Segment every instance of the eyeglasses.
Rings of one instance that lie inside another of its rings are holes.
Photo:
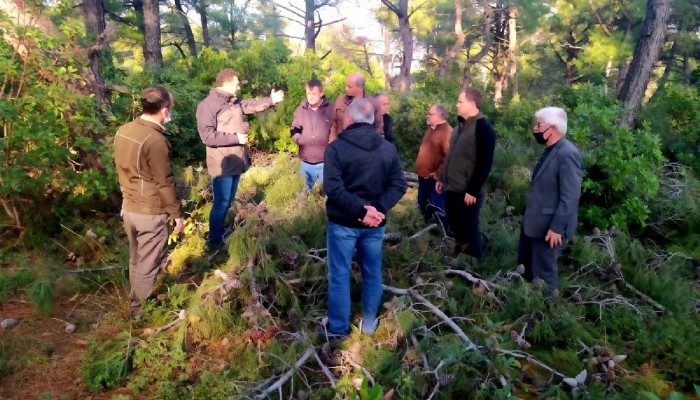
[[[537,122],[535,126],[536,127],[538,128],[543,127],[547,127],[551,126],[550,124],[540,123],[542,122]]]
[[[439,115],[436,113],[430,113],[430,112],[426,115],[430,116],[435,115]]]

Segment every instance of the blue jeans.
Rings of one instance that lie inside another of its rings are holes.
[[[213,205],[210,213],[209,230],[209,245],[219,245],[223,243],[224,227],[224,221],[228,210],[232,202],[235,197],[240,179],[240,174],[233,176],[220,176],[213,178],[213,194],[214,192]]]
[[[317,180],[323,183],[323,175],[324,163],[311,164],[301,161],[300,164],[300,173],[306,179],[307,190],[311,191],[314,185]]]
[[[417,200],[420,211],[427,223],[436,211],[440,211],[444,215],[446,215],[446,211],[445,192],[438,194],[435,189],[436,180],[431,177],[421,178],[418,179],[418,193]]]
[[[329,333],[341,335],[349,334],[351,309],[350,288],[351,263],[354,250],[357,249],[357,255],[362,274],[362,312],[365,323],[373,323],[377,317],[382,298],[382,249],[384,233],[384,227],[361,229],[363,228],[349,228],[329,221],[327,227],[328,301],[328,320],[327,329]]]

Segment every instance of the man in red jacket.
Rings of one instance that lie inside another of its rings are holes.
[[[308,191],[312,189],[316,181],[323,182],[324,153],[328,145],[333,113],[333,104],[327,101],[324,96],[322,83],[314,77],[306,83],[306,97],[296,109],[290,131],[293,139],[299,146],[300,172],[305,179]]]

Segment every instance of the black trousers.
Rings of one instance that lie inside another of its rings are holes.
[[[468,207],[464,202],[465,193],[446,191],[446,204],[447,218],[459,251],[463,251],[467,254],[477,258],[481,259],[483,252],[483,245],[481,239],[481,234],[479,220],[481,208],[483,204],[483,195],[476,195],[477,203]]]
[[[524,278],[531,283],[535,279],[542,279],[547,285],[549,292],[558,288],[558,266],[557,261],[562,251],[563,244],[551,249],[548,242],[541,238],[533,238],[525,235],[522,225],[518,247],[518,263],[524,265],[525,269]]]

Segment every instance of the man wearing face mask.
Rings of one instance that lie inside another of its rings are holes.
[[[382,136],[384,135],[383,116],[380,109],[372,97],[368,98],[365,90],[365,79],[363,75],[357,71],[348,76],[346,81],[345,94],[340,95],[335,102],[330,137],[330,142],[334,141],[338,136],[342,132],[347,128],[345,114],[348,107],[355,98],[367,98],[371,103],[375,109],[375,119],[373,125],[377,133]]]
[[[306,182],[307,190],[311,191],[316,181],[323,182],[324,154],[329,142],[329,137],[333,112],[333,105],[325,99],[322,83],[314,77],[306,83],[306,99],[296,108],[290,130],[293,140],[299,145],[300,171]]]
[[[565,243],[573,237],[577,226],[577,213],[581,189],[582,170],[580,153],[576,147],[565,138],[567,130],[567,114],[563,109],[555,107],[547,107],[535,112],[536,123],[533,128],[533,136],[538,143],[546,147],[533,171],[532,179],[528,189],[525,214],[522,223],[518,251],[518,262],[525,267],[525,277],[529,282],[539,278],[546,283],[551,293],[558,288],[558,269],[557,260]]]
[[[250,158],[247,145],[249,125],[245,120],[244,115],[263,111],[284,99],[284,92],[272,90],[270,97],[247,100],[243,100],[237,97],[240,87],[239,74],[232,69],[228,68],[222,70],[217,74],[215,86],[207,97],[198,105],[196,113],[197,125],[201,140],[206,145],[206,158],[208,170],[213,179],[213,189],[214,195],[213,204],[210,215],[208,248],[212,249],[222,246],[224,239],[224,221],[228,210],[236,194],[240,177],[250,166]]]
[[[123,199],[121,214],[129,244],[129,252],[130,310],[132,319],[136,319],[143,315],[142,301],[152,295],[157,274],[165,258],[167,248],[168,228],[167,222],[170,217],[175,221],[175,232],[179,233],[183,229],[184,223],[181,210],[181,204],[176,193],[170,156],[171,147],[163,125],[169,120],[173,102],[172,95],[163,87],[152,87],[144,90],[141,96],[143,113],[139,118],[120,127],[115,136],[114,143],[114,157]]]

